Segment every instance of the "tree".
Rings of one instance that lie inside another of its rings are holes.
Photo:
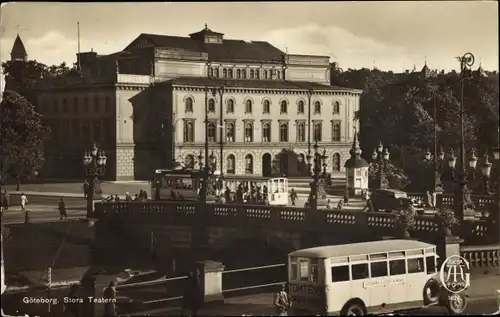
[[[384,162],[375,162],[369,166],[369,177],[371,182],[376,181],[382,169],[389,184],[389,188],[400,189],[404,189],[409,183],[408,177],[407,177],[402,169],[396,166],[391,162],[387,162],[385,167],[383,166]]]
[[[11,90],[5,90],[2,101],[0,105],[0,133],[2,140],[0,148],[1,160],[1,175],[2,179],[16,178],[17,182],[17,190],[19,190],[21,179],[28,178],[36,174],[41,167],[44,161],[43,142],[44,135],[48,132],[47,128],[43,126],[40,115],[36,113],[33,105],[17,93]]]

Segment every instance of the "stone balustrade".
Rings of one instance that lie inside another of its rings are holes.
[[[96,203],[93,218],[112,221],[151,224],[180,225],[194,225],[242,227],[253,226],[266,227],[272,230],[308,230],[330,232],[346,236],[354,234],[366,235],[366,237],[401,236],[402,230],[398,226],[397,220],[394,214],[382,212],[368,212],[337,210],[322,210],[314,211],[304,208],[252,205],[227,204],[223,205],[215,204],[202,205],[197,202],[179,201],[150,201],[140,202]],[[486,244],[489,229],[487,220],[471,220],[465,219],[460,228],[460,232],[453,232],[464,239],[466,244]],[[411,236],[425,241],[434,242],[440,231],[434,217],[429,215],[416,216],[416,224],[410,231]]]
[[[500,245],[479,245],[475,246],[460,246],[460,255],[468,261],[472,270],[500,269]]]

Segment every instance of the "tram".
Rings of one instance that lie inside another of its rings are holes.
[[[151,184],[151,192],[153,200],[198,200],[198,189],[200,188],[201,172],[196,170],[184,168],[182,169],[159,169],[155,170],[152,183]]]
[[[267,183],[269,202],[270,205],[284,206],[288,206],[288,199],[289,195],[288,190],[288,178],[272,178],[267,181]]]

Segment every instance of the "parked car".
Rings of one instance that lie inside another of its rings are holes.
[[[406,209],[411,206],[418,214],[422,214],[424,211],[424,202],[413,199],[408,198],[407,193],[403,191],[394,189],[379,189],[372,192],[371,199],[374,207],[374,211],[382,211],[389,212],[398,211]]]

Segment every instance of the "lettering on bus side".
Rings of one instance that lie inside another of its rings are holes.
[[[384,286],[392,284],[403,284],[406,282],[405,278],[388,277],[388,278],[366,281],[363,284],[363,288],[368,288],[375,287]]]
[[[325,292],[324,293],[324,288],[320,286],[309,285],[305,284],[301,284],[292,283],[290,286],[291,293],[306,295],[320,296],[324,296]]]

